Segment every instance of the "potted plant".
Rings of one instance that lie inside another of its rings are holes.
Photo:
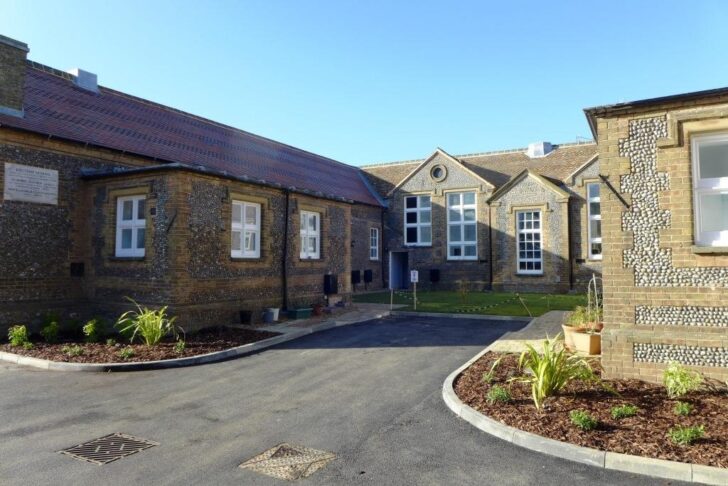
[[[312,312],[314,316],[321,316],[323,313],[324,306],[320,303],[316,303],[311,307],[314,308]]]
[[[589,284],[588,299],[587,307],[581,306],[577,307],[572,313],[566,323],[562,325],[564,336],[565,345],[568,349],[577,351],[592,355],[601,354],[601,338],[600,333],[603,327],[603,313],[601,300],[598,289],[597,277],[593,276]]]
[[[279,318],[279,314],[280,308],[276,307],[269,307],[271,308],[266,308],[265,312],[271,314],[272,323],[273,322],[277,322]]]

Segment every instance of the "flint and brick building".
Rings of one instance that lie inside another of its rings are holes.
[[[605,311],[603,362],[607,376],[657,380],[667,363],[674,361],[698,368],[708,376],[728,380],[728,88],[587,109],[586,114],[597,143],[562,144],[536,143],[519,150],[454,156],[439,148],[426,159],[355,167],[97,85],[95,76],[84,71],[64,72],[27,60],[27,45],[0,36],[0,329],[19,322],[37,326],[43,313],[51,311],[82,317],[98,314],[114,315],[127,307],[126,296],[152,306],[168,305],[186,329],[235,322],[268,306],[294,308],[328,300],[346,300],[357,290],[408,287],[408,270],[420,270],[420,287],[549,292],[582,291],[592,275],[603,276]]]
[[[602,334],[602,362],[608,375],[659,381],[666,363],[677,362],[692,366],[712,378],[728,381],[728,88],[713,90],[592,108],[585,110],[598,144],[601,172],[614,190],[602,189],[604,249],[603,265],[605,326]]]
[[[448,289],[466,284],[471,290],[558,292],[581,290],[592,274],[600,274],[601,242],[596,144],[554,145],[542,142],[521,150],[454,157],[439,149],[425,160],[372,166],[361,169],[98,85],[95,75],[81,70],[64,72],[28,60],[26,44],[0,36],[0,242],[0,328],[21,322],[37,328],[44,314],[52,312],[83,319],[92,315],[112,316],[129,307],[128,298],[150,306],[168,305],[185,329],[242,321],[268,307],[292,308],[349,299],[352,292],[366,289],[407,288],[410,268],[422,271],[421,286]]]

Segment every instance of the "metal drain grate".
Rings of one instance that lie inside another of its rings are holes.
[[[120,433],[115,433],[59,451],[59,453],[68,455],[72,457],[99,465],[103,465],[144,450],[151,447],[158,446],[159,443],[143,439]]]
[[[242,463],[239,467],[280,479],[289,480],[294,480],[307,477],[325,466],[336,458],[335,454],[329,452],[282,443]]]

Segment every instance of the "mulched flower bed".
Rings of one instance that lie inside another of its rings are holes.
[[[21,355],[61,362],[92,363],[139,362],[189,357],[220,351],[280,335],[269,331],[225,327],[218,329],[214,328],[203,330],[197,333],[186,335],[185,348],[182,352],[175,351],[175,342],[170,340],[164,341],[154,347],[136,343],[132,345],[120,342],[114,345],[108,345],[103,343],[61,342],[54,344],[50,344],[42,342],[33,342],[33,348],[28,350],[18,346],[13,348],[8,343],[0,345],[0,350]],[[77,345],[83,349],[83,353],[78,356],[71,356],[63,351],[63,347]],[[127,348],[132,348],[134,352],[133,356],[125,359],[119,355],[120,351]]]
[[[675,416],[673,409],[677,400],[669,399],[663,387],[636,380],[609,380],[608,382],[620,395],[613,395],[595,383],[572,382],[558,396],[548,399],[542,413],[537,411],[531,398],[530,385],[514,382],[507,384],[508,378],[521,375],[517,365],[518,355],[487,353],[462,373],[455,382],[455,392],[463,402],[487,416],[513,427],[553,439],[596,449],[661,459],[728,468],[728,393],[720,390],[695,392],[681,398],[694,406],[694,411],[687,417]],[[705,436],[689,446],[683,447],[673,444],[667,435],[669,428],[676,426],[705,426]],[[600,421],[596,430],[583,432],[571,423],[568,412],[576,409],[585,410]],[[509,386],[513,400],[503,404],[488,404],[486,394],[492,385]],[[631,404],[640,408],[636,416],[615,420],[610,413],[612,406]],[[482,383],[482,374],[490,370],[493,361],[504,356],[490,385]]]

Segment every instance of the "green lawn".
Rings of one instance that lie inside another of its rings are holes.
[[[417,291],[417,311],[426,312],[487,314],[513,316],[529,316],[529,311],[533,317],[539,316],[551,310],[570,310],[579,305],[586,305],[586,296],[582,294],[554,294],[475,292],[471,292],[464,296],[457,291]],[[372,293],[354,295],[353,300],[360,303],[390,303],[390,291]],[[403,310],[414,310],[412,291],[394,291],[394,304],[403,304],[408,305]]]

